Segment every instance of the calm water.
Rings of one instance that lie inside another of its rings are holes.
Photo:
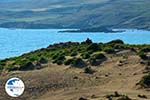
[[[111,33],[113,34],[107,33],[58,33],[59,30],[45,29],[47,30],[34,30],[16,29],[17,30],[6,29],[0,28],[0,59],[2,59],[10,57],[18,56],[31,51],[45,47],[46,47],[51,44],[62,42],[72,41],[76,41],[80,42],[86,40],[86,38],[90,38],[91,39],[95,42],[107,42],[116,39],[120,39],[124,40],[125,43],[134,44],[150,44],[150,31],[132,30],[126,30],[126,32],[118,33]]]

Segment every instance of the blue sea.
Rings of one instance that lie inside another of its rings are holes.
[[[70,41],[79,42],[86,40],[88,38],[92,39],[95,42],[108,42],[115,39],[120,39],[129,44],[150,44],[150,31],[136,30],[130,29],[123,32],[113,33],[106,33],[102,32],[94,33],[88,32],[90,33],[61,33],[57,31],[62,31],[62,29],[10,29],[0,28],[0,59],[3,59],[11,57],[19,56],[25,53],[26,53],[42,48],[44,48],[50,45],[51,44],[62,42],[66,42]]]

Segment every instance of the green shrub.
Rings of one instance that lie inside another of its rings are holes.
[[[75,51],[74,50],[71,54],[71,56],[77,56],[78,53]]]
[[[63,61],[59,60],[58,60],[55,62],[59,65],[62,65],[63,63]]]
[[[92,66],[96,66],[102,63],[106,58],[104,54],[102,53],[97,53],[93,55],[92,55],[89,60],[89,61]]]
[[[53,54],[52,58],[53,60],[57,58],[59,55],[58,53],[54,54]]]
[[[145,47],[141,49],[141,52],[150,52],[150,47]]]
[[[148,59],[147,55],[143,52],[140,52],[139,55],[140,58],[144,60],[147,60]]]
[[[62,65],[63,63],[63,61],[62,60],[58,60],[56,59],[55,61],[54,59],[52,63],[57,63],[55,64]]]
[[[42,57],[42,59],[41,57],[39,61],[41,64],[45,64],[49,62],[48,61],[46,58]]]
[[[65,60],[65,58],[64,54],[56,54],[51,58],[54,60]]]
[[[116,44],[112,46],[114,47],[112,48],[117,49],[125,49],[126,47],[122,44]]]
[[[19,65],[20,67],[17,69],[22,70],[33,70],[35,67],[33,63],[27,60],[23,60]]]
[[[64,55],[60,55],[60,57],[59,55],[57,59],[60,60],[65,60],[65,56]]]
[[[150,88],[150,72],[149,74],[143,77],[140,83],[141,83],[142,86]]]
[[[33,62],[38,60],[39,58],[36,56],[32,56],[28,58],[30,59],[29,60]]]
[[[58,60],[53,60],[52,63],[56,63],[57,61]]]
[[[100,46],[96,43],[94,43],[90,44],[87,48],[87,51],[93,51],[91,52],[101,51],[101,50]]]
[[[64,63],[65,65],[69,65],[72,64],[73,60],[74,59],[67,59]]]
[[[108,44],[124,44],[124,42],[122,40],[118,39],[116,40],[114,40],[107,43]]]
[[[0,65],[0,70],[3,70],[4,66]]]
[[[4,67],[6,68],[5,69],[8,71],[13,71],[18,70],[18,67],[16,67],[12,65],[8,65]]]
[[[0,70],[4,70],[3,69],[6,64],[6,62],[0,61]]]
[[[74,58],[71,64],[73,67],[82,68],[86,66],[85,62],[80,58]]]
[[[97,53],[92,56],[92,57],[96,59],[102,59],[106,58],[104,54],[102,53]]]
[[[6,64],[6,62],[2,61],[0,61],[0,65],[3,66],[7,65]]]
[[[105,53],[111,54],[115,52],[115,50],[111,47],[106,47],[105,49],[104,47],[104,52],[107,52]]]
[[[90,58],[89,61],[92,66],[95,66],[100,65],[96,62],[98,61],[94,58]]]
[[[53,58],[53,63],[55,63],[59,65],[63,64],[64,60],[66,59],[64,53],[55,53],[57,54],[53,55],[52,60]]]
[[[81,55],[83,59],[89,59],[90,58],[90,54],[88,53],[84,53]]]
[[[62,54],[61,54],[57,55],[57,56],[53,61],[53,63],[55,63],[59,65],[62,65],[65,59],[66,59],[64,55]]]

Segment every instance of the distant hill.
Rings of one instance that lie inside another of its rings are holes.
[[[7,2],[3,0],[1,1],[0,2],[0,26],[3,27],[7,27],[28,28],[32,28],[33,25],[35,29],[36,28],[41,28],[37,25],[41,24],[43,28],[54,28],[81,28],[79,29],[95,27],[107,26],[111,26],[117,28],[131,28],[142,29],[146,29],[150,30],[150,1],[148,0],[95,0],[14,0],[10,2]]]

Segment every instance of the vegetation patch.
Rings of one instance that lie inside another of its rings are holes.
[[[102,53],[97,53],[93,54],[90,58],[89,61],[92,66],[96,66],[100,64],[104,61],[106,60],[106,56]]]
[[[83,57],[81,58],[85,59],[89,59],[91,55],[88,53],[84,53],[80,55]]]
[[[97,51],[101,51],[101,50],[100,46],[96,43],[94,43],[90,44],[87,48],[87,51],[96,52]]]
[[[18,70],[33,70],[39,68],[44,68],[42,67],[43,65],[42,64],[54,63],[55,64],[62,65],[62,64],[78,68],[83,68],[89,66],[96,66],[100,65],[103,61],[107,60],[107,54],[115,54],[115,53],[126,49],[131,50],[131,48],[140,53],[136,53],[141,57],[141,59],[148,61],[149,57],[148,56],[150,46],[148,45],[133,45],[123,44],[125,43],[121,40],[114,40],[110,42],[106,43],[93,43],[93,41],[88,38],[86,41],[80,43],[78,42],[70,42],[62,43],[51,45],[46,48],[40,49],[33,52],[28,53],[21,56],[12,58],[6,59],[0,61],[0,68],[1,72],[3,70],[13,71]]]
[[[105,49],[104,47],[104,52],[107,52],[105,53],[111,54],[115,53],[115,49],[112,47],[106,47]]]
[[[74,58],[71,64],[72,68],[73,67],[81,68],[86,67],[86,63],[80,58]]]
[[[150,47],[145,47],[141,49],[141,52],[150,52]]]
[[[150,88],[150,72],[149,74],[144,76],[140,82],[141,86],[145,87],[146,88]]]
[[[58,54],[54,55],[52,59],[53,59],[53,63],[55,63],[59,65],[63,64],[65,60],[66,59],[64,54],[60,53],[62,54]]]
[[[113,40],[107,43],[108,44],[124,44],[124,42],[122,40],[118,39],[117,40]]]
[[[95,55],[94,53],[92,57],[96,59],[103,59],[107,57],[102,53],[96,53]]]
[[[49,62],[48,61],[46,58],[42,57],[42,59],[41,57],[39,61],[41,64],[45,64]]]
[[[25,60],[27,61],[22,61],[22,63],[20,63],[20,65],[18,69],[19,70],[32,70],[36,67],[34,65],[31,61]]]
[[[140,58],[144,60],[147,60],[148,58],[148,57],[144,52],[140,52],[139,55]]]
[[[74,59],[72,58],[73,59],[68,59],[63,63],[66,65],[71,65],[73,63]]]
[[[71,56],[77,56],[79,54],[75,51],[74,50],[71,54]]]

